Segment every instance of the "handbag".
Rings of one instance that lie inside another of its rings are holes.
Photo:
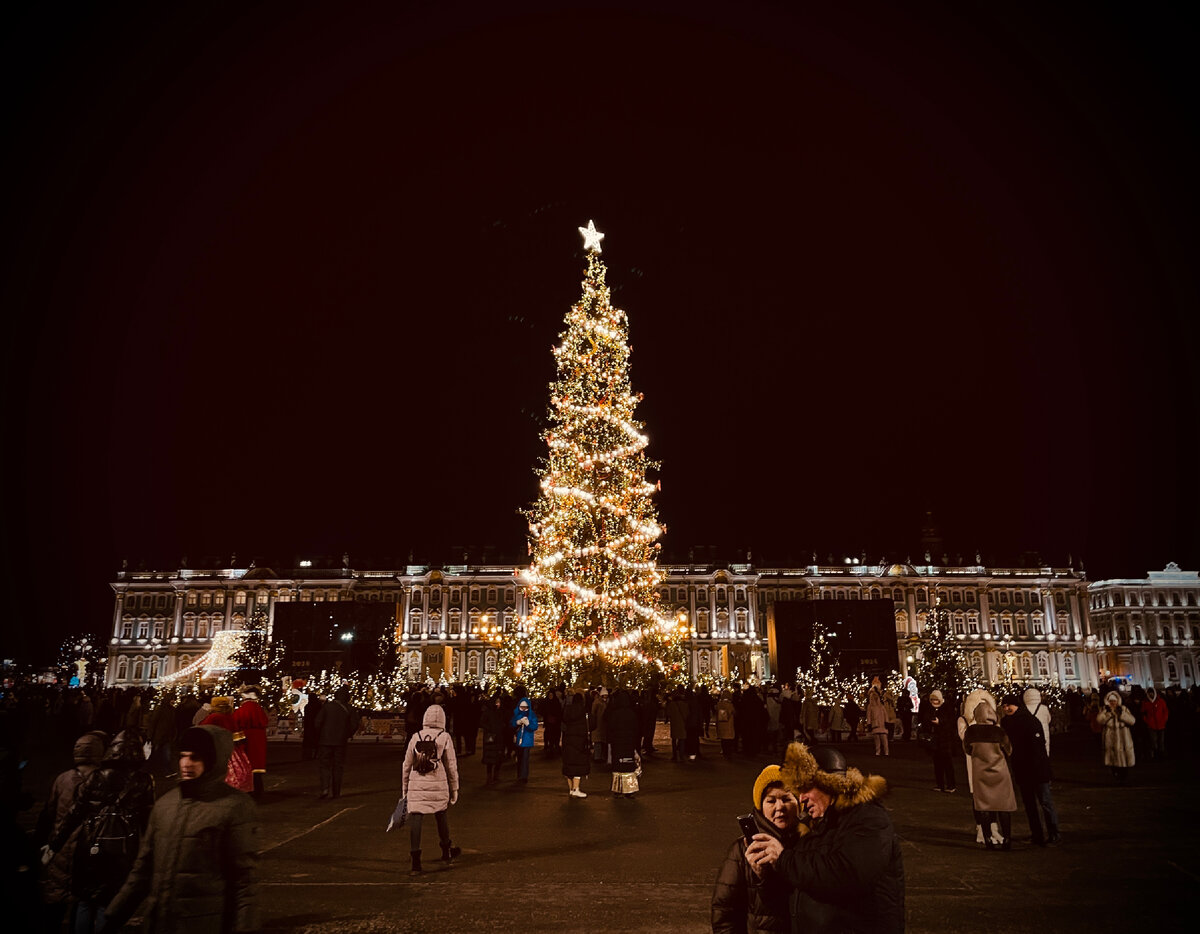
[[[398,801],[386,827],[385,832],[389,832],[395,828],[403,827],[406,823],[408,814],[407,803],[407,797],[401,796]]]

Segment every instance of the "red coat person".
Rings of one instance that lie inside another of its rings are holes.
[[[251,688],[246,688],[242,690],[242,701],[233,714],[234,730],[242,732],[245,736],[247,753],[253,773],[266,773],[267,750],[266,730],[268,723],[267,716],[258,701],[258,693]]]

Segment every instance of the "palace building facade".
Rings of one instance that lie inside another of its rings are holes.
[[[1123,676],[1142,684],[1191,686],[1196,680],[1196,646],[1200,641],[1200,575],[1171,565],[1141,581],[1087,581],[1081,570],[1049,567],[1009,568],[899,564],[869,566],[856,562],[795,568],[663,564],[661,604],[685,626],[692,673],[703,675],[791,679],[792,673],[772,671],[771,635],[781,603],[821,601],[861,601],[889,601],[895,622],[895,669],[907,672],[929,613],[939,598],[974,669],[986,680],[1052,681],[1067,686],[1093,686],[1105,678]],[[516,632],[527,609],[522,583],[511,565],[412,565],[388,570],[356,570],[344,561],[299,561],[284,573],[260,567],[122,571],[112,585],[115,597],[106,681],[113,686],[152,685],[202,659],[221,632],[242,629],[255,612],[264,612],[270,628],[281,605],[363,603],[383,605],[395,625],[397,652],[410,677],[487,678],[495,672],[501,640]]]

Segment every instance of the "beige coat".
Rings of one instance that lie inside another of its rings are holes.
[[[975,809],[981,811],[1016,811],[1017,807],[1007,757],[1011,752],[1011,742],[1006,732],[996,724],[996,711],[985,702],[979,704],[975,710],[973,723],[966,729],[963,740],[963,749],[972,762],[972,790]]]
[[[1114,690],[1105,695],[1105,703],[1097,714],[1096,721],[1100,726],[1104,755],[1104,762],[1106,766],[1122,768],[1135,766],[1135,754],[1131,728],[1136,721],[1131,711],[1120,703],[1120,695]],[[1116,698],[1117,702],[1115,709],[1110,705],[1110,698]]]

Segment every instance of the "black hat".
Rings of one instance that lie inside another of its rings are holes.
[[[180,752],[190,752],[194,758],[197,758],[204,762],[206,769],[214,766],[217,756],[214,739],[206,729],[199,727],[191,727],[182,734],[178,742],[178,748]]]
[[[1002,706],[1012,705],[1015,706],[1020,707],[1022,703],[1022,698],[1017,693],[1011,693],[1004,696],[1001,701]]]
[[[844,773],[847,768],[846,759],[839,749],[831,746],[819,746],[811,750],[814,759],[820,771],[828,773]]]

